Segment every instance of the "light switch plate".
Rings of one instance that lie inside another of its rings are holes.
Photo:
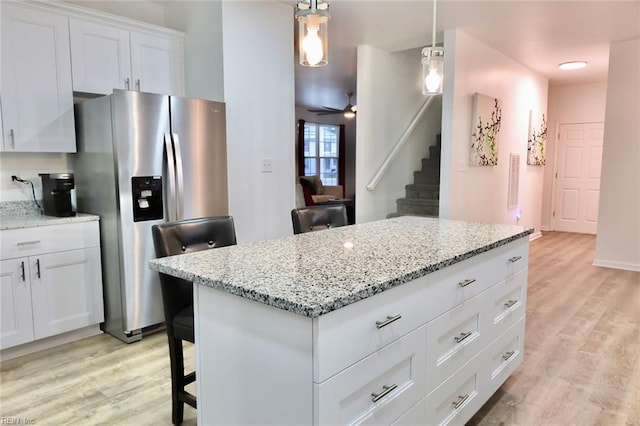
[[[272,160],[271,158],[262,158],[261,160],[260,171],[263,173],[270,173],[273,171],[273,167]]]

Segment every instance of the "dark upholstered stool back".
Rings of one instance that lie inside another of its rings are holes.
[[[329,205],[318,205],[291,210],[293,229],[294,234],[298,234],[303,233],[322,230],[335,227],[346,226],[348,223],[346,208],[343,204],[333,204]]]
[[[172,424],[179,424],[183,421],[184,402],[196,408],[197,404],[196,397],[185,390],[185,386],[195,381],[195,372],[184,375],[184,361],[182,341],[194,342],[193,293],[193,283],[174,277],[159,273],[168,341],[171,366],[172,390]],[[237,244],[233,219],[229,216],[212,217],[182,220],[152,226],[153,240],[157,257],[164,257]]]

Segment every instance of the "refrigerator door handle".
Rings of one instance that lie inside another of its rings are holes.
[[[167,166],[167,182],[168,180],[167,189],[168,195],[166,201],[168,220],[173,221],[177,219],[176,208],[176,202],[177,198],[176,193],[176,182],[175,163],[173,145],[169,133],[165,133],[164,140],[165,138],[165,147]]]
[[[174,146],[175,154],[176,175],[177,199],[176,197],[177,215],[177,219],[184,219],[184,180],[183,165],[181,147],[179,139],[179,135],[176,133],[172,133],[172,137]]]

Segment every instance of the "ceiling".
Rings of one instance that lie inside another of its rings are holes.
[[[550,86],[607,81],[609,43],[640,37],[640,0],[614,1],[567,0],[545,1],[488,1],[474,0],[470,1],[440,0],[437,4],[437,40],[442,43],[444,29],[457,28],[549,79]],[[365,44],[391,51],[423,47],[431,44],[433,1],[330,0],[329,45],[329,65],[318,68],[306,68],[296,64],[296,104],[305,107],[322,107],[343,108],[347,102],[346,92],[356,92],[356,50],[358,45]],[[561,71],[557,64],[572,60],[583,60],[588,62],[587,68],[574,71]],[[416,67],[420,66],[420,57],[417,53]],[[357,103],[357,92],[352,103]]]

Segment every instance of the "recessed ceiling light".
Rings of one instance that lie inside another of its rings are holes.
[[[563,70],[572,70],[579,69],[583,68],[587,66],[587,63],[584,61],[570,61],[572,62],[567,62],[559,64],[559,68]]]

